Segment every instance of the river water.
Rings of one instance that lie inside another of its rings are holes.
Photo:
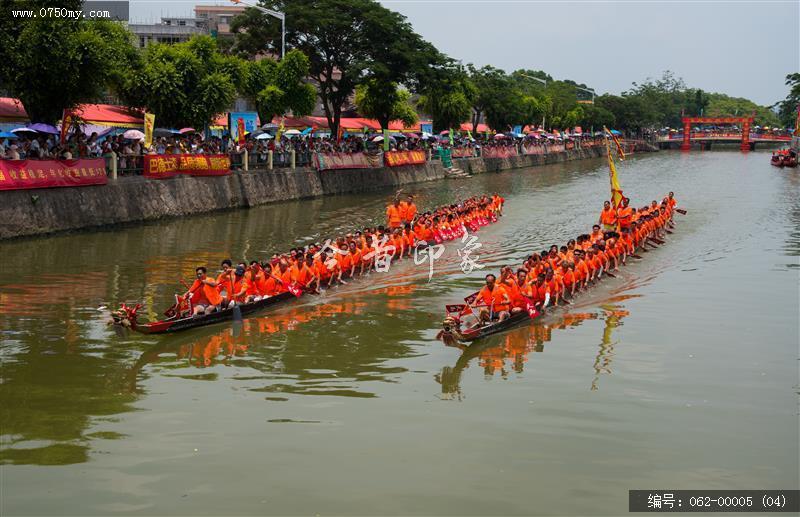
[[[239,329],[225,324],[163,337],[116,333],[102,307],[143,300],[150,317],[170,304],[181,278],[189,279],[198,263],[215,267],[223,257],[260,257],[381,219],[390,192],[328,197],[125,228],[0,243],[0,360],[0,514],[103,515],[125,514],[574,515],[627,513],[628,489],[781,489],[798,487],[798,283],[800,247],[800,171],[770,167],[769,153],[724,151],[638,155],[620,165],[621,186],[638,205],[673,191],[685,210],[667,244],[650,252],[566,309],[463,350],[436,341],[445,303],[456,303],[479,286],[485,271],[461,272],[457,242],[449,243],[429,283],[427,266],[405,261],[317,297],[307,297],[249,317]],[[600,159],[411,186],[422,209],[476,193],[499,191],[506,199],[505,218],[479,232],[478,262],[488,271],[586,231],[596,219],[608,189],[607,169]]]

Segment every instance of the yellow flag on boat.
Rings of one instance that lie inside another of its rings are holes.
[[[144,135],[145,133],[144,142],[145,148],[148,148],[152,145],[154,128],[155,114],[149,113],[144,113]]]
[[[620,186],[617,172],[613,158],[609,139],[606,138],[607,155],[609,170],[611,196],[610,200],[612,205],[615,209],[620,205],[623,197],[621,186]]]

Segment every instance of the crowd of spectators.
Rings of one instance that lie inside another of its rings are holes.
[[[119,174],[140,173],[143,165],[143,156],[147,154],[229,154],[234,168],[242,165],[242,156],[247,150],[249,162],[254,166],[260,166],[267,162],[270,151],[273,156],[273,167],[289,166],[292,150],[296,166],[311,165],[313,153],[345,153],[364,152],[377,155],[384,150],[383,134],[350,134],[339,140],[324,134],[284,134],[276,141],[275,131],[268,135],[259,130],[254,137],[250,134],[241,145],[228,135],[206,137],[200,133],[172,134],[168,136],[156,136],[151,146],[145,147],[143,140],[126,138],[123,134],[98,136],[98,132],[87,135],[80,133],[70,135],[64,144],[60,143],[58,135],[21,132],[13,139],[0,139],[0,158],[14,160],[47,159],[71,159],[104,157],[108,160],[116,159]],[[537,138],[514,138],[480,134],[477,139],[462,135],[454,136],[452,141],[448,135],[436,136],[411,133],[393,133],[389,139],[389,150],[425,150],[434,160],[442,148],[467,149],[458,156],[479,156],[482,148],[515,147],[522,153],[524,147],[564,145],[565,140],[544,136]],[[589,136],[580,137],[572,135],[566,141],[583,141],[583,145],[592,144],[594,140]]]

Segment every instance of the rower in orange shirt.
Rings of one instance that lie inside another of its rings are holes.
[[[521,268],[517,270],[515,286],[511,292],[512,314],[523,310],[527,310],[528,304],[533,304],[535,298],[535,294],[531,283],[527,281],[527,271]]]
[[[273,274],[273,267],[271,263],[267,262],[261,262],[261,269],[264,275],[263,280],[256,281],[259,294],[264,298],[274,296],[280,293],[279,283],[277,282],[276,278]]]
[[[205,314],[209,314],[214,311],[220,309],[223,299],[218,290],[216,281],[207,277],[207,269],[202,266],[196,268],[196,274],[197,278],[189,289],[183,296],[184,299],[191,297],[192,311],[192,316],[195,317]]]
[[[247,291],[251,288],[245,277],[246,270],[243,264],[239,264],[234,270],[234,277],[232,285],[232,299],[229,303],[229,307],[236,305],[245,303],[247,298]]]
[[[563,290],[563,286],[559,278],[554,274],[554,270],[548,270],[545,275],[545,280],[547,284],[553,300],[553,305],[557,306],[562,292]]]
[[[407,202],[405,204],[405,209],[403,215],[403,219],[405,223],[411,223],[414,219],[417,213],[417,207],[414,202],[414,197],[412,194],[408,194],[407,198]]]
[[[295,264],[291,268],[291,281],[304,290],[307,290],[314,281],[315,277],[314,273],[311,268],[313,265],[313,255],[309,254],[305,256],[301,255],[297,255]]]
[[[355,266],[352,261],[352,256],[349,252],[349,248],[347,244],[343,242],[340,246],[340,248],[335,257],[337,263],[335,267],[334,274],[338,282],[345,284],[347,283],[342,279],[351,277]]]
[[[316,257],[314,263],[314,273],[317,280],[316,287],[319,290],[322,286],[322,284],[329,285],[332,278],[332,269],[328,267],[328,257],[326,251],[320,251]]]
[[[531,290],[534,295],[535,304],[540,307],[540,310],[544,310],[549,304],[551,296],[549,285],[546,279],[546,274],[540,273],[536,279],[535,283],[531,284]]]
[[[245,274],[245,279],[248,285],[245,302],[248,303],[261,300],[263,296],[260,291],[260,286],[265,282],[265,276],[258,262],[254,260],[252,260]]]
[[[495,320],[502,321],[509,317],[510,299],[506,289],[501,285],[496,282],[496,277],[492,274],[487,274],[485,278],[486,284],[479,292],[475,301],[472,306],[478,308],[477,302],[482,303],[479,319],[482,323]]]
[[[399,198],[400,197],[396,197],[392,204],[388,205],[386,211],[387,219],[387,223],[389,228],[398,228],[402,226],[403,220],[403,216],[401,202]]]
[[[633,220],[634,210],[629,206],[629,202],[628,198],[623,198],[621,204],[617,209],[617,220],[621,229],[630,227]]]
[[[356,273],[363,274],[363,254],[354,241],[350,241],[348,244],[349,254],[351,262],[352,268],[351,273],[351,277],[356,275]]]
[[[231,300],[233,276],[234,276],[234,272],[232,268],[232,262],[230,259],[226,259],[221,262],[222,271],[218,275],[216,279],[217,289],[223,297],[223,307],[227,307]]]
[[[612,231],[616,230],[617,224],[617,214],[614,208],[611,207],[611,203],[608,201],[604,201],[604,206],[597,223],[603,225],[603,231]]]
[[[589,242],[593,245],[603,240],[604,236],[599,225],[593,225],[592,232],[589,237]]]
[[[279,292],[285,292],[288,290],[288,286],[292,283],[292,272],[289,266],[288,262],[286,258],[280,258],[278,264],[278,269],[274,273],[278,281],[278,286]]]
[[[564,288],[564,295],[574,296],[575,286],[575,277],[569,262],[565,261],[561,263],[561,268],[559,272]]]

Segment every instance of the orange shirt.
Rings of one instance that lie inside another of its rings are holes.
[[[248,271],[244,274],[248,284],[248,289],[246,294],[249,296],[253,296],[262,294],[259,286],[263,284],[264,280],[264,276],[263,272],[259,271],[254,275],[252,271]]]
[[[349,274],[352,266],[352,255],[348,254],[336,254],[337,267],[342,273],[344,275]]]
[[[217,305],[221,303],[222,299],[217,288],[208,285],[202,282],[197,278],[189,289],[192,293],[191,298],[192,303],[196,305],[198,304],[207,305]]]
[[[288,266],[285,271],[281,272],[279,267],[275,272],[275,276],[279,278],[284,284],[279,286],[281,291],[286,291],[288,286],[292,281],[292,269]]]
[[[631,222],[632,222],[634,213],[632,207],[621,207],[617,209],[617,218],[621,227],[624,228],[629,227]]]
[[[219,274],[216,280],[217,284],[217,288],[218,292],[225,292],[230,299],[232,293],[231,280],[235,275],[233,270],[228,270],[227,272],[223,272]]]
[[[292,281],[304,287],[306,286],[308,282],[312,279],[313,273],[305,263],[302,263],[299,268],[296,264],[291,268],[291,275]]]
[[[326,280],[331,277],[332,272],[327,266],[320,258],[316,258],[314,263],[314,267],[317,277],[322,280]]]
[[[532,291],[535,295],[535,302],[544,302],[546,295],[551,292],[548,284],[545,280],[541,285],[532,285],[531,288]]]
[[[507,290],[502,286],[498,284],[495,284],[494,289],[490,292],[487,286],[484,286],[478,294],[478,298],[488,307],[492,308],[495,313],[508,310],[508,305],[505,301],[506,296],[508,296]]]
[[[281,292],[280,286],[277,281],[271,276],[266,276],[263,282],[258,284],[258,289],[260,294],[264,296],[273,296]]]
[[[393,204],[392,204],[387,207],[386,214],[387,214],[388,226],[391,228],[396,228],[401,226],[403,221],[402,210],[402,204],[397,207]]]
[[[250,287],[249,282],[243,277],[236,277],[233,284],[233,289],[232,294],[228,297],[234,299],[238,302],[244,302],[247,295],[247,291]]]
[[[404,218],[405,222],[411,222],[414,218],[417,212],[417,206],[412,202],[406,204],[405,216]]]
[[[600,223],[608,225],[616,225],[617,216],[614,209],[610,206],[607,210],[605,209],[602,210],[600,216]]]

